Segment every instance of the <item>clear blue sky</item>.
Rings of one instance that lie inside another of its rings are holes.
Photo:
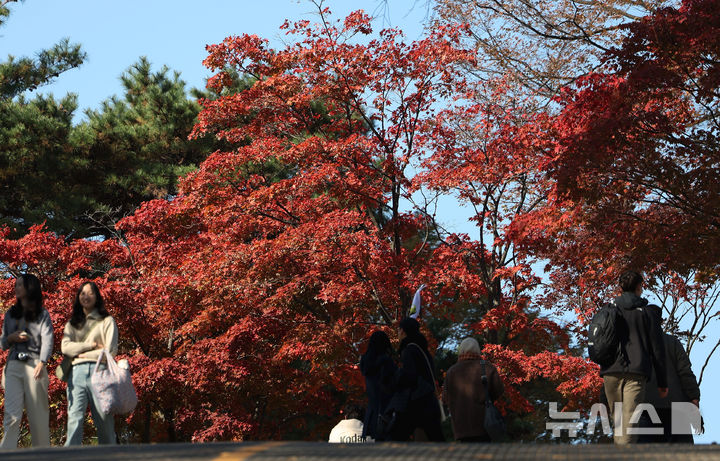
[[[209,73],[201,64],[206,55],[205,45],[221,42],[226,36],[250,33],[269,39],[272,45],[279,47],[286,38],[279,27],[285,20],[312,19],[317,10],[310,1],[282,0],[247,1],[233,0],[209,0],[202,2],[183,0],[127,0],[121,1],[77,0],[27,0],[9,5],[12,13],[7,23],[0,30],[0,59],[9,54],[17,56],[32,55],[66,37],[82,46],[89,56],[84,65],[61,75],[54,84],[43,87],[38,91],[62,96],[69,91],[77,94],[79,105],[76,120],[82,119],[82,110],[97,108],[101,101],[122,92],[119,76],[141,56],[147,56],[156,70],[165,65],[180,72],[188,87],[202,87]],[[381,0],[330,0],[325,3],[339,19],[351,11],[360,8],[378,17],[375,31],[389,25],[404,30],[408,40],[420,38],[427,13],[425,0],[390,0],[388,10]],[[705,372],[701,401],[706,422],[707,434],[696,438],[696,442],[707,443],[720,439],[720,416],[713,413],[713,409],[720,409],[720,396],[711,390],[720,383],[717,377],[719,355]],[[466,219],[468,212],[449,199],[442,202],[442,221],[451,230],[476,235],[476,230]],[[700,344],[693,353],[694,370],[698,376],[709,347]]]
[[[182,73],[182,77],[190,87],[202,87],[209,73],[201,64],[206,55],[205,45],[221,42],[225,37],[244,33],[257,34],[268,39],[278,47],[286,36],[278,29],[284,20],[312,19],[317,9],[310,1],[280,0],[246,1],[230,0],[211,0],[202,2],[146,0],[103,1],[91,0],[28,0],[23,3],[9,4],[12,12],[10,19],[0,31],[0,55],[31,55],[65,37],[82,45],[89,57],[82,67],[63,74],[54,84],[42,88],[39,92],[52,92],[57,95],[73,92],[78,94],[80,108],[96,108],[99,102],[120,91],[119,75],[141,56],[147,56],[157,69],[165,65]],[[403,8],[393,6],[386,17],[405,30],[410,40],[422,35],[422,21],[426,11],[422,5],[412,9],[413,1]],[[363,8],[370,13],[376,12],[385,18],[385,11],[377,0],[367,0],[363,2],[339,1],[326,2],[335,17],[342,18],[352,10]]]

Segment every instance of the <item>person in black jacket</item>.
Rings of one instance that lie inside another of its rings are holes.
[[[392,395],[392,381],[397,368],[392,358],[392,346],[389,338],[384,331],[375,331],[370,337],[367,350],[360,360],[360,369],[365,379],[368,402],[367,410],[365,414],[362,436],[363,440],[367,437],[377,440],[383,440],[383,434],[378,434],[377,427],[378,419],[385,411]]]
[[[639,296],[642,292],[643,278],[638,272],[628,271],[621,275],[619,282],[623,292],[614,302],[621,314],[621,318],[616,327],[620,342],[618,357],[613,364],[601,368],[600,373],[604,381],[604,387],[610,410],[615,421],[615,403],[622,402],[621,427],[614,427],[614,442],[618,444],[637,443],[637,434],[627,433],[630,426],[630,418],[638,405],[644,401],[647,382],[650,378],[654,369],[658,378],[658,392],[661,397],[667,396],[667,381],[665,361],[665,350],[661,326],[648,307],[648,301]]]
[[[433,359],[428,350],[428,344],[426,339],[420,331],[418,322],[411,318],[407,318],[400,322],[400,329],[399,333],[401,341],[399,349],[402,367],[397,371],[394,381],[394,387],[395,391],[394,400],[404,400],[400,406],[402,410],[397,412],[397,420],[391,429],[389,439],[396,441],[408,441],[418,428],[423,431],[429,441],[445,441],[441,427],[441,414],[435,386]]]
[[[690,429],[690,422],[694,415],[699,421],[699,414],[693,415],[688,415],[679,410],[674,415],[672,411],[672,402],[690,402],[699,408],[700,389],[691,367],[691,363],[687,353],[679,339],[675,336],[664,333],[665,357],[668,391],[667,397],[661,398],[656,389],[657,379],[654,372],[649,382],[645,402],[653,405],[660,419],[660,425],[663,429],[663,433],[658,435],[640,435],[640,442],[653,443],[695,443]],[[655,315],[658,322],[662,324],[662,310],[658,307],[653,306],[650,310]],[[683,428],[684,433],[673,433],[673,419],[676,419],[676,425]],[[643,421],[647,427],[655,427],[645,414]]]

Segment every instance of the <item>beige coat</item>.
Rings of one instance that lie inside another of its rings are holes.
[[[63,354],[73,358],[72,365],[85,362],[96,362],[101,350],[93,348],[93,342],[102,345],[110,352],[111,356],[116,357],[118,346],[118,329],[115,321],[112,316],[108,316],[102,319],[96,310],[87,316],[87,318],[81,329],[75,329],[69,321],[65,326],[61,346],[61,350]],[[83,357],[79,357],[82,353]]]

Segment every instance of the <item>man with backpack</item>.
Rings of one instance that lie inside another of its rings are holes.
[[[628,429],[639,426],[630,424],[630,420],[637,406],[644,401],[647,382],[655,369],[659,396],[664,397],[668,394],[663,333],[660,324],[648,308],[648,301],[640,296],[642,292],[643,278],[638,272],[628,271],[621,275],[619,283],[623,293],[610,304],[604,307],[591,322],[589,340],[591,358],[601,365],[600,374],[603,378],[605,392],[613,419],[622,424],[614,426],[614,443],[619,444],[637,443],[638,435],[629,433]],[[622,414],[615,415],[615,403],[622,403]],[[601,354],[609,349],[613,354]]]

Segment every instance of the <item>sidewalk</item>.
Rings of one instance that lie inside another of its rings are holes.
[[[720,445],[701,445],[689,446],[667,445],[640,445],[619,447],[612,445],[503,444],[493,445],[447,443],[443,444],[421,443],[392,443],[345,445],[315,442],[249,442],[245,443],[177,444],[140,445],[104,447],[58,448],[37,450],[29,449],[0,452],[0,460],[5,461],[65,460],[81,461],[100,460],[106,461],[125,460],[129,461],[158,460],[278,461],[283,460],[303,461],[326,460],[347,460],[356,461],[381,459],[390,460],[435,459],[452,460],[551,460],[555,461],[572,460],[679,460],[683,461],[720,460]]]

